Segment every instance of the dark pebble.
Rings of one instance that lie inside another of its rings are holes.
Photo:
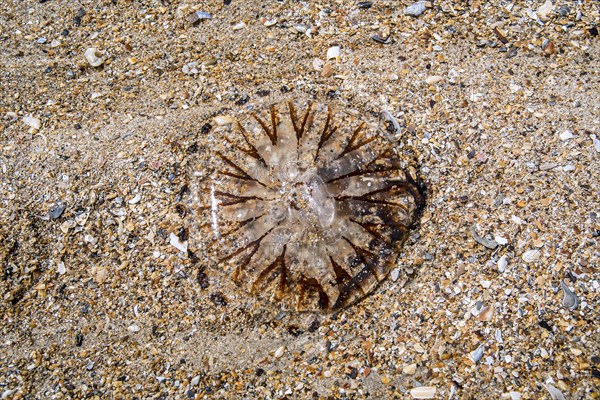
[[[268,90],[260,90],[256,92],[257,96],[261,97],[265,97],[269,95],[270,93],[270,91]]]
[[[202,289],[207,289],[210,285],[209,280],[206,274],[202,271],[198,273],[198,278],[197,276],[198,282],[199,284]]]
[[[369,1],[360,1],[362,2],[358,2],[357,7],[361,9],[368,9],[372,7],[373,3]]]
[[[226,306],[227,304],[227,302],[222,294],[218,292],[214,292],[216,293],[213,293],[209,296],[211,301],[216,305],[219,306]]]

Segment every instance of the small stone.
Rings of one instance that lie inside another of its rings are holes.
[[[600,140],[597,139],[596,135],[592,134],[590,136],[592,140],[593,144],[594,147],[597,152],[600,152]]]
[[[391,271],[391,275],[392,281],[396,282],[399,276],[400,270],[399,268],[395,268],[395,269]]]
[[[141,201],[141,196],[140,194],[136,194],[133,198],[128,201],[128,204],[133,205],[139,203],[140,199]]]
[[[391,381],[389,377],[385,375],[381,377],[381,382],[385,385],[389,385]]]
[[[417,387],[410,390],[410,393],[413,399],[430,399],[435,398],[436,391],[436,387],[426,386],[420,386],[422,387]]]
[[[135,333],[140,331],[140,327],[138,325],[134,324],[130,326],[127,329],[131,332]]]
[[[313,61],[313,68],[317,71],[321,71],[323,68],[325,64],[326,63],[322,60],[318,58],[315,58]]]

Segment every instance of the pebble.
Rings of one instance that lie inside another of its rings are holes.
[[[104,58],[103,58],[101,53],[99,52],[97,48],[89,48],[85,51],[84,56],[85,58],[91,67],[98,67],[102,65],[104,62]]]
[[[537,11],[537,15],[538,15],[540,19],[544,20],[548,19],[548,15],[551,13],[554,8],[552,0],[546,0],[545,3],[540,6]]]
[[[274,354],[274,358],[279,359],[277,358],[281,358],[284,353],[285,349],[285,346],[281,346],[276,350]]]
[[[24,123],[30,127],[35,130],[39,130],[41,127],[41,122],[38,118],[31,116],[26,116],[22,118],[23,123]]]
[[[421,387],[417,387],[410,390],[410,393],[413,399],[431,399],[435,398],[436,391],[437,391],[436,387],[428,386],[419,386]]]

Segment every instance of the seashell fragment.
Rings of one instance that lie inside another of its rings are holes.
[[[475,241],[480,244],[492,250],[498,247],[498,243],[494,240],[483,237],[478,234],[475,226],[471,226],[471,233]]]
[[[434,85],[442,80],[444,78],[441,76],[430,76],[424,81],[429,85]]]
[[[568,308],[572,310],[578,309],[577,308],[579,304],[579,300],[577,296],[573,293],[565,283],[561,280],[560,284],[564,294],[563,297],[563,305]]]
[[[326,57],[327,60],[332,59],[337,59],[340,55],[340,47],[338,46],[333,46],[328,49]]]
[[[552,400],[563,400],[565,399],[563,394],[558,389],[551,385],[542,383],[542,386],[547,390],[550,395]]]
[[[208,179],[199,182],[200,198],[207,201],[198,208],[202,210],[203,228],[210,231],[197,235],[205,244],[207,255],[215,268],[230,272],[232,279],[252,294],[293,307],[297,310],[335,310],[351,305],[372,291],[396,267],[395,261],[424,201],[416,170],[403,168],[404,163],[391,144],[379,134],[375,126],[359,120],[348,113],[310,102],[300,107],[291,102],[275,104],[261,113],[248,111],[236,120],[218,121],[207,133],[216,143],[210,166],[216,172]]]
[[[545,3],[538,8],[537,13],[540,19],[544,20],[548,19],[548,15],[551,13],[554,8],[552,0],[546,0]]]
[[[574,136],[571,131],[567,130],[565,131],[559,135],[560,139],[563,141],[565,141],[574,138]]]
[[[93,67],[97,67],[101,66],[104,62],[104,60],[101,56],[101,53],[95,48],[88,48],[84,54],[84,56],[89,64],[89,65]]]
[[[436,387],[426,386],[420,386],[422,387],[417,387],[410,390],[410,393],[413,399],[430,399],[435,398],[436,391]]]
[[[228,115],[219,115],[214,118],[215,123],[220,126],[226,125],[230,125],[234,123],[235,121],[232,116]]]
[[[198,23],[203,20],[210,19],[212,19],[212,15],[207,12],[197,11],[195,12],[194,12],[188,16],[188,22],[193,25]]]
[[[31,116],[27,116],[23,117],[23,123],[24,123],[30,127],[35,130],[39,130],[41,127],[41,122],[38,118]]]
[[[600,140],[598,139],[597,139],[596,135],[592,134],[590,136],[592,140],[593,144],[594,147],[597,152],[600,152]]]
[[[507,256],[505,255],[501,257],[500,258],[497,264],[499,272],[501,272],[501,273],[505,271],[508,264]]]
[[[482,345],[480,345],[477,349],[469,353],[469,358],[473,363],[477,363],[481,358],[483,355],[484,350],[484,346]]]
[[[535,249],[532,249],[525,251],[522,256],[522,259],[526,262],[534,262],[539,259],[540,255],[540,250]]]
[[[431,3],[428,1],[418,1],[409,6],[404,9],[404,15],[417,17],[421,15],[426,9],[427,7],[431,7]]]
[[[237,31],[242,29],[246,27],[246,23],[242,21],[233,26],[232,29],[233,31]]]

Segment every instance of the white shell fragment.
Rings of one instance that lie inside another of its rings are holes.
[[[88,48],[84,54],[84,56],[89,64],[89,65],[93,67],[97,67],[101,66],[104,62],[104,58],[101,55],[97,48]]]
[[[417,17],[421,15],[431,3],[427,1],[419,1],[405,8],[404,13],[404,15]]]
[[[195,24],[202,20],[208,19],[212,19],[212,15],[209,13],[200,11],[196,11],[188,16],[188,22],[191,24]]]
[[[553,386],[549,384],[542,384],[542,385],[548,392],[549,393],[552,400],[564,400],[564,396],[558,389]]]
[[[565,141],[574,138],[574,136],[571,131],[567,130],[565,131],[559,135],[560,139],[563,141]]]
[[[170,236],[170,244],[182,252],[187,252],[187,246],[188,248],[187,242],[182,243],[177,236],[173,233],[171,233]]]
[[[469,353],[469,358],[473,363],[477,363],[481,358],[483,356],[484,346],[482,345],[475,350]]]
[[[596,135],[593,134],[590,136],[593,142],[593,145],[596,151],[599,152],[600,152],[600,140],[597,139]]]
[[[286,347],[282,346],[275,351],[274,356],[276,358],[280,358],[284,354],[285,348]]]
[[[434,85],[442,80],[444,78],[441,76],[434,75],[436,76],[430,76],[424,81],[429,85]]]
[[[503,246],[508,244],[508,239],[505,238],[501,236],[497,235],[495,235],[494,238],[497,244]]]
[[[505,271],[508,264],[507,256],[503,255],[505,256],[500,257],[497,264],[499,272],[501,272],[501,273]]]
[[[234,123],[234,119],[232,116],[228,115],[219,115],[214,118],[215,123],[220,126],[229,125],[233,124]]]
[[[41,122],[38,118],[31,116],[26,116],[24,117],[23,118],[23,123],[36,130],[39,130],[41,127]]]
[[[562,280],[560,283],[564,294],[563,299],[563,305],[568,308],[572,310],[574,310],[578,308],[579,302],[578,298],[569,288]]]
[[[58,265],[58,266],[57,270],[60,275],[64,275],[66,272],[66,268],[64,262],[60,262]]]
[[[233,26],[232,29],[233,31],[237,31],[243,29],[245,26],[246,28],[246,23],[242,21]]]
[[[539,259],[540,255],[540,251],[536,249],[531,249],[522,254],[522,259],[526,262],[534,262]]]
[[[141,200],[141,196],[140,194],[136,194],[133,198],[128,201],[128,204],[132,205],[136,204]]]
[[[548,18],[548,16],[552,11],[554,7],[553,4],[552,0],[546,0],[545,3],[538,8],[537,13],[540,19],[544,20]]]
[[[339,57],[340,55],[340,47],[338,46],[333,46],[328,49],[326,59],[327,57],[327,60],[331,59],[335,59]]]
[[[436,393],[436,389],[435,387],[427,386],[420,386],[422,387],[417,387],[410,390],[410,393],[413,399],[430,399],[434,398]]]

